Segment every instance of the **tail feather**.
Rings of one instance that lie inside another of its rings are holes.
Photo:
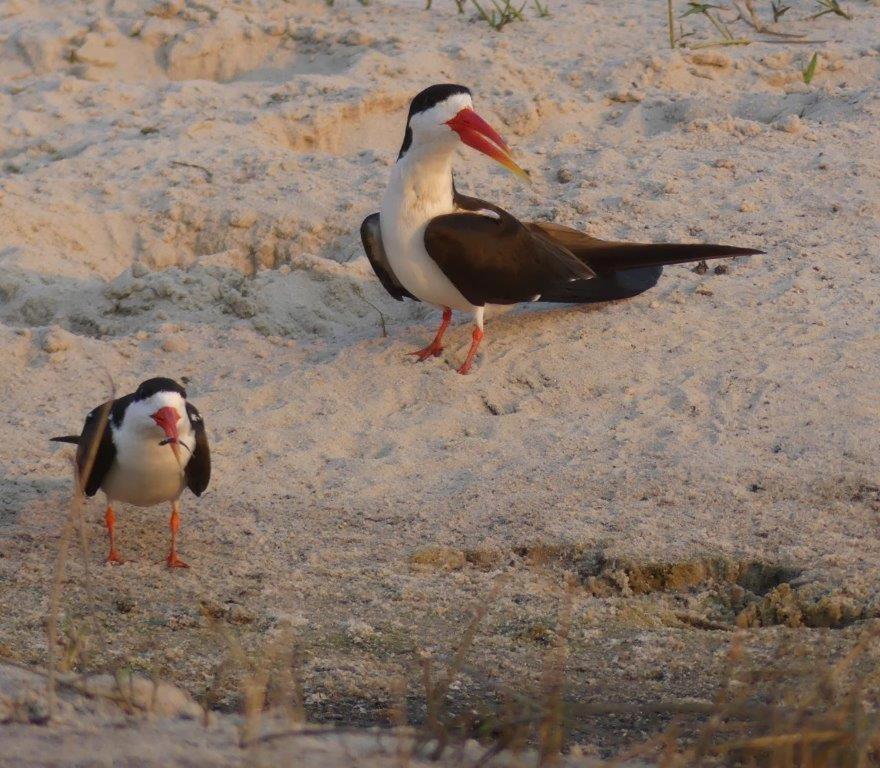
[[[586,263],[598,274],[609,274],[617,271],[684,263],[702,260],[764,253],[756,249],[717,244],[671,244],[610,244],[606,247],[587,250],[579,253],[575,251],[575,255]]]
[[[694,244],[662,243],[652,244],[628,243],[600,240],[563,225],[541,222],[528,225],[566,248],[599,275],[610,276],[615,272],[733,256],[763,254],[762,250],[719,244]]]
[[[76,435],[70,435],[66,436],[62,436],[54,437],[50,438],[50,441],[76,444],[78,445],[80,441],[80,436]]]

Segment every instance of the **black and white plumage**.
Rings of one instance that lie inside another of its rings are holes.
[[[440,354],[442,337],[450,321],[452,309],[473,313],[475,321],[472,346],[459,372],[468,373],[483,333],[483,315],[486,305],[506,305],[528,301],[587,303],[629,298],[657,284],[664,265],[728,256],[762,253],[755,249],[713,244],[646,244],[603,241],[552,223],[521,222],[497,205],[456,192],[452,175],[452,155],[460,141],[485,154],[522,176],[526,174],[511,158],[509,149],[499,135],[474,112],[470,91],[462,85],[445,84],[428,87],[414,98],[410,106],[404,141],[383,198],[380,212],[367,217],[360,228],[364,249],[382,285],[397,300],[408,298],[433,304],[444,309],[443,323],[432,344],[414,353],[422,360]]]
[[[179,524],[179,498],[186,487],[199,497],[209,485],[211,468],[209,447],[204,422],[197,408],[187,400],[185,389],[172,379],[158,377],[142,382],[135,392],[96,407],[87,416],[80,436],[55,437],[53,441],[77,444],[76,460],[79,480],[86,495],[92,497],[101,489],[107,497],[106,521],[111,541],[110,562],[121,562],[115,543],[113,502],[119,502],[145,507],[167,502],[171,504],[172,545],[167,561],[170,566],[186,567],[176,554],[176,535]]]

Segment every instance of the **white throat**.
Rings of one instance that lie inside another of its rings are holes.
[[[383,225],[383,239],[385,235],[385,224],[397,223],[397,227],[403,226],[407,228],[424,227],[431,218],[453,211],[452,166],[453,149],[448,146],[419,146],[414,143],[397,162],[392,170],[390,179],[383,198],[380,214],[380,221]]]
[[[396,277],[407,290],[422,301],[441,307],[470,311],[473,307],[452,284],[426,252],[424,241],[425,228],[434,217],[454,212],[452,172],[453,143],[442,142],[438,144],[420,145],[415,142],[394,166],[382,202],[380,213],[380,224],[382,239],[390,265]]]

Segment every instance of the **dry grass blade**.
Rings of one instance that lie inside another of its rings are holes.
[[[494,8],[489,14],[477,0],[471,0],[471,1],[482,19],[497,31],[501,31],[506,25],[516,20],[523,20],[523,11],[525,7],[525,2],[518,8],[512,5],[512,0],[504,0],[503,5],[496,0],[490,0]]]
[[[206,691],[204,706],[206,711],[216,698],[216,692],[221,676],[228,671],[238,672],[244,703],[244,720],[241,727],[239,743],[242,748],[252,748],[259,743],[283,738],[301,733],[306,719],[303,703],[304,699],[301,681],[296,673],[299,661],[293,650],[295,641],[292,636],[285,633],[267,642],[255,658],[249,658],[237,636],[212,615],[210,611],[205,610],[204,614],[208,622],[208,628],[224,642],[228,653],[215,670],[213,681]],[[286,713],[288,720],[296,726],[295,730],[266,734],[261,734],[264,711],[276,704]]]
[[[728,46],[749,45],[754,41],[744,38],[733,38],[729,39],[723,39],[690,45],[687,48],[694,50],[718,46]]]
[[[455,678],[463,669],[465,658],[473,643],[479,628],[489,609],[496,601],[501,590],[508,580],[508,576],[504,575],[497,579],[488,596],[477,604],[452,658],[445,672],[435,684],[432,679],[430,657],[426,655],[422,657],[423,678],[425,689],[427,714],[424,733],[417,748],[422,748],[429,738],[434,738],[438,741],[430,757],[433,760],[439,759],[446,747],[449,737],[448,719],[442,716],[443,703]]]
[[[110,381],[111,397],[100,409],[93,439],[87,447],[79,446],[84,452],[85,460],[80,471],[75,467],[75,488],[70,500],[68,516],[60,541],[53,571],[53,577],[49,600],[49,612],[47,618],[48,667],[47,694],[47,706],[50,720],[54,715],[56,704],[56,680],[57,668],[58,624],[62,588],[71,536],[82,518],[85,495],[85,481],[91,473],[104,430],[108,421],[113,400],[116,395],[116,387],[111,377]]]
[[[563,744],[563,705],[564,671],[568,648],[568,638],[571,625],[571,614],[574,586],[570,584],[563,595],[558,614],[557,631],[548,662],[545,666],[543,677],[544,701],[544,716],[539,727],[539,766],[554,764],[558,760]]]
[[[847,734],[841,731],[830,730],[826,731],[805,731],[757,737],[751,739],[721,744],[714,748],[715,753],[726,753],[734,751],[774,751],[788,747],[813,743],[826,743],[839,742],[847,738]]]
[[[838,0],[815,0],[824,9],[809,17],[810,20],[816,19],[827,14],[834,14],[851,21],[854,17],[847,11],[840,6]]]
[[[756,31],[763,34],[774,35],[783,38],[790,38],[795,39],[805,37],[801,34],[787,33],[771,29],[761,21],[754,7],[754,0],[742,0],[747,13],[740,12],[740,16],[753,26]],[[789,8],[787,7],[777,6],[773,3],[774,24]]]
[[[810,84],[815,74],[818,62],[818,54],[816,51],[807,66],[803,72],[803,80],[805,84]]]

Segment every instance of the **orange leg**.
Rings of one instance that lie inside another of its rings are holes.
[[[421,362],[432,356],[439,356],[443,350],[442,341],[443,336],[451,322],[452,316],[452,312],[450,308],[446,307],[443,312],[442,321],[433,341],[429,345],[422,349],[409,353],[418,357],[418,361]]]
[[[469,373],[474,359],[481,341],[483,340],[484,332],[480,326],[475,326],[472,335],[472,342],[465,361],[458,370],[458,373],[465,375]]]
[[[166,560],[168,567],[188,568],[190,566],[180,559],[177,554],[176,543],[177,534],[180,526],[179,509],[179,503],[176,501],[172,503],[172,510],[170,518],[171,542],[170,551]]]
[[[112,564],[122,564],[124,561],[115,546],[115,529],[116,517],[113,508],[108,504],[105,514],[105,522],[109,536],[110,550],[107,559],[107,563]]]

